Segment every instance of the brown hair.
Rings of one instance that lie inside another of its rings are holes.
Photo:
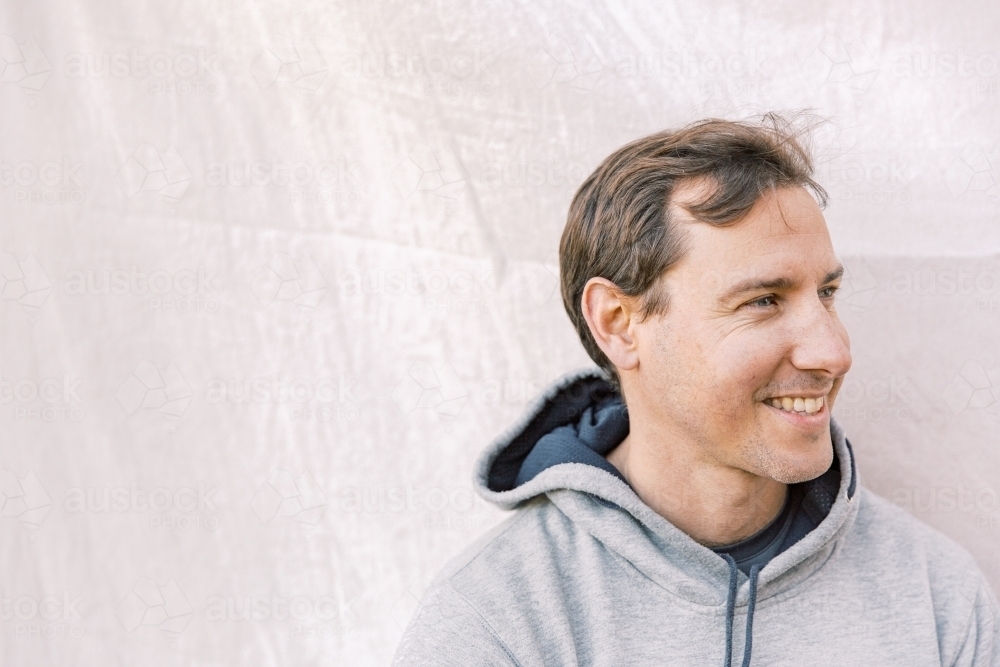
[[[703,199],[684,207],[698,221],[723,227],[741,220],[766,191],[779,187],[803,186],[811,190],[822,208],[828,200],[825,190],[813,180],[813,163],[809,152],[799,139],[809,128],[771,112],[751,121],[702,120],[680,129],[660,132],[626,144],[607,157],[579,188],[572,201],[560,245],[560,278],[563,303],[589,356],[609,374],[613,385],[620,385],[616,369],[597,344],[582,313],[581,297],[588,279],[601,276],[614,283],[627,297],[640,297],[639,318],[665,312],[669,298],[662,289],[653,289],[661,275],[685,255],[683,239],[667,208],[672,194],[681,181],[705,178],[710,187]]]

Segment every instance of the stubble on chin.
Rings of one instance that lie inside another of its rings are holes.
[[[833,448],[828,428],[809,444],[809,451],[797,456],[786,448],[776,448],[765,434],[761,426],[757,425],[755,429],[743,442],[740,447],[740,452],[747,465],[746,469],[750,472],[786,484],[793,484],[812,480],[824,473],[832,461]],[[818,463],[817,449],[825,441],[829,447],[830,461],[824,458],[822,463]]]

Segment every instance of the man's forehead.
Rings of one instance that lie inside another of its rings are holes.
[[[709,284],[715,283],[715,288],[722,300],[737,297],[741,294],[761,290],[791,290],[804,283],[808,283],[814,280],[819,285],[830,283],[842,277],[844,270],[843,265],[835,261],[834,262],[792,267],[773,267],[766,269],[741,271],[737,269],[721,275],[718,281],[705,281]]]
[[[678,210],[674,221],[681,229],[689,252],[694,254],[700,263],[711,264],[713,258],[728,264],[740,259],[752,263],[769,255],[787,253],[832,254],[832,244],[827,226],[820,210],[808,193],[801,188],[778,191],[761,198],[751,211],[741,219],[724,225],[717,225],[697,220],[686,211]]]
[[[833,273],[838,273],[843,267],[834,255],[822,261],[791,264],[783,262],[750,265],[719,267],[689,268],[689,273],[695,281],[705,285],[713,285],[721,290],[750,281],[768,281],[784,278],[797,282],[803,279],[811,279],[820,280]]]
[[[681,281],[699,285],[701,289],[720,295],[738,292],[741,287],[748,291],[756,285],[778,289],[789,289],[801,283],[815,281],[819,284],[829,282],[839,277],[843,270],[830,243],[828,235],[820,233],[796,234],[793,239],[783,235],[780,239],[765,237],[739,239],[730,235],[726,244],[713,244],[709,248],[698,242],[703,239],[689,239],[688,252],[676,267],[688,276]],[[733,229],[718,229],[724,234]]]
[[[760,244],[783,238],[790,240],[807,240],[813,236],[817,241],[829,239],[829,232],[825,220],[818,206],[812,207],[813,200],[789,202],[787,198],[780,206],[775,200],[761,200],[747,215],[736,221],[719,225],[698,220],[685,210],[673,219],[689,234],[724,245]]]

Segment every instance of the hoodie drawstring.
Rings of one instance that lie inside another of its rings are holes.
[[[730,571],[730,582],[727,603],[726,632],[726,650],[725,667],[731,667],[733,625],[735,612],[735,602],[737,590],[738,571],[735,560],[728,554],[721,555],[727,561]],[[752,625],[756,599],[759,566],[755,564],[751,568],[749,577],[750,583],[744,649],[742,667],[749,667],[751,658],[752,640]]]

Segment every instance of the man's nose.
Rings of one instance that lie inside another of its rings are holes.
[[[819,298],[815,298],[802,305],[802,309],[796,318],[796,326],[793,326],[793,335],[791,360],[794,366],[802,370],[819,370],[827,372],[833,378],[845,375],[851,367],[852,359],[848,333],[836,314],[830,310]]]

